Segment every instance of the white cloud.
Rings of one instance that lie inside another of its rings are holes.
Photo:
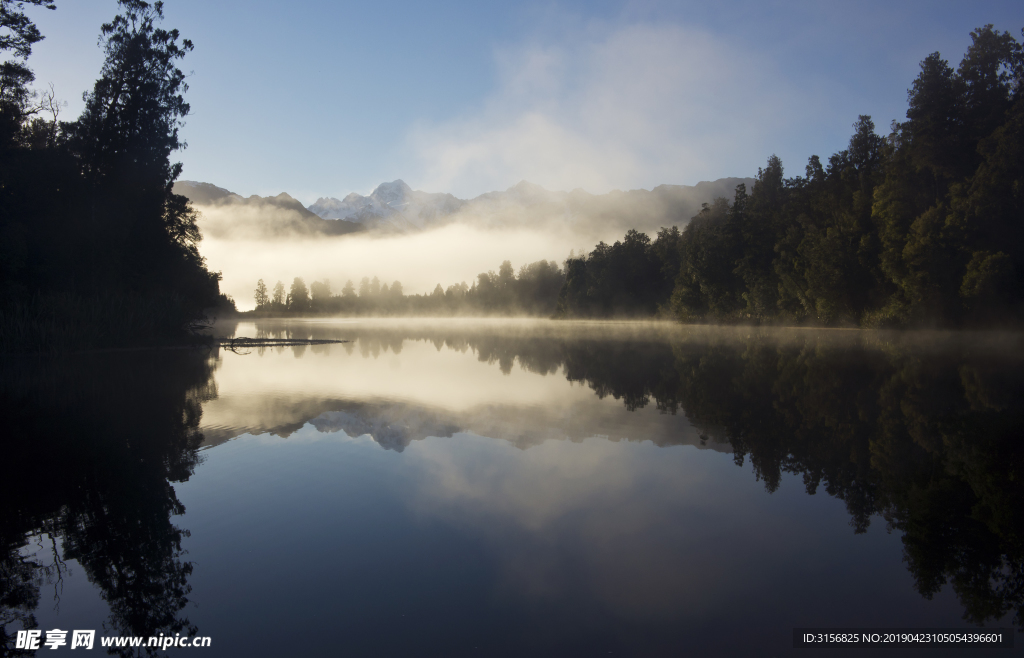
[[[416,125],[409,137],[422,166],[416,187],[471,196],[482,190],[503,189],[523,178],[555,190],[581,187],[597,194],[614,188],[649,187],[666,182],[683,183],[751,173],[750,169],[737,170],[737,163],[748,163],[753,170],[765,160],[765,140],[780,141],[779,131],[800,122],[798,107],[809,107],[766,58],[755,56],[739,45],[706,32],[675,25],[640,24],[609,30],[591,30],[553,45],[530,45],[498,52],[499,82],[497,91],[475,111],[444,123]]]

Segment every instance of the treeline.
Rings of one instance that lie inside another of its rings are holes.
[[[105,61],[93,89],[84,96],[85,108],[78,120],[62,121],[61,112],[66,104],[58,101],[52,89],[41,94],[30,89],[35,77],[26,64],[32,45],[44,38],[23,12],[24,5],[55,9],[48,0],[3,3],[0,26],[5,32],[0,48],[13,58],[0,64],[0,351],[32,351],[179,340],[204,317],[204,309],[230,302],[219,293],[219,274],[209,272],[196,247],[201,237],[189,200],[170,191],[182,165],[171,163],[170,154],[183,146],[178,131],[190,109],[183,96],[188,87],[176,63],[194,47],[175,30],[161,30],[162,4],[133,0],[119,0],[121,13],[100,29]]]
[[[562,269],[544,260],[515,273],[507,260],[497,273],[480,274],[471,288],[462,283],[424,295],[406,296],[397,282],[388,286],[364,279],[357,292],[351,281],[336,297],[324,281],[309,288],[297,279],[290,293],[256,293],[259,310],[278,313],[397,314],[521,314],[564,317],[672,317],[685,322],[737,322],[889,327],[1018,325],[1024,318],[1024,51],[1014,36],[986,26],[971,33],[972,43],[956,71],[937,53],[927,56],[910,90],[906,122],[893,123],[889,136],[879,136],[870,117],[860,115],[847,148],[823,161],[811,156],[802,176],[786,178],[780,158],[771,156],[750,190],[739,184],[732,200],[719,198],[702,209],[682,230],[661,229],[655,239],[633,230],[611,245],[601,242],[590,253],[569,256]]]
[[[484,314],[551,316],[555,311],[559,293],[565,280],[564,273],[556,263],[544,260],[522,266],[517,274],[510,261],[505,260],[497,272],[491,271],[479,274],[471,286],[463,282],[443,288],[439,283],[430,294],[405,295],[401,282],[383,283],[376,277],[362,279],[358,287],[349,279],[338,294],[333,293],[329,280],[315,281],[307,286],[302,277],[295,277],[287,291],[280,280],[269,290],[262,278],[258,281],[254,296],[257,315],[339,314],[344,315],[473,315]]]
[[[651,314],[659,309],[684,321],[741,321],[876,326],[941,325],[952,326],[1021,321],[1024,307],[1024,59],[1020,42],[989,25],[971,33],[973,42],[956,71],[936,53],[926,57],[909,93],[907,121],[894,124],[888,137],[879,137],[869,116],[860,116],[848,147],[822,163],[817,155],[810,158],[803,177],[785,178],[781,161],[772,155],[750,191],[740,184],[732,200],[720,199],[705,206],[680,235],[663,230],[652,244],[646,236],[631,231],[621,243],[598,245],[592,253],[566,261],[567,278],[558,307],[564,316]]]

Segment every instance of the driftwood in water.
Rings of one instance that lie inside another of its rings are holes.
[[[285,346],[300,346],[343,343],[352,342],[348,340],[326,339],[291,339],[259,338],[237,337],[239,338],[220,339],[216,341],[218,345],[238,354],[240,349],[249,349],[258,347]]]

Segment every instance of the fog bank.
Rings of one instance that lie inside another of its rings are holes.
[[[338,294],[350,278],[357,288],[362,277],[379,277],[382,283],[401,281],[405,294],[429,293],[439,283],[444,287],[464,281],[470,286],[478,273],[497,269],[503,260],[510,260],[515,268],[541,259],[561,262],[574,250],[590,249],[594,244],[566,230],[508,229],[482,229],[461,224],[451,224],[436,229],[417,233],[391,235],[363,234],[270,240],[247,237],[231,239],[223,235],[209,235],[199,244],[211,270],[222,272],[221,290],[235,299],[239,310],[252,310],[255,305],[253,295],[258,280],[262,278],[270,289],[278,279],[288,286],[296,276],[304,277],[306,283],[329,278],[333,294]]]

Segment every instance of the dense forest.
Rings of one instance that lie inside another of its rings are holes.
[[[38,351],[179,341],[204,319],[204,310],[228,302],[219,292],[219,275],[208,271],[197,247],[201,237],[194,212],[185,197],[173,194],[170,188],[182,169],[169,156],[183,146],[178,131],[190,109],[183,96],[188,87],[177,63],[194,47],[175,30],[161,30],[162,2],[119,0],[121,13],[101,28],[100,43],[106,58],[95,87],[84,95],[85,109],[77,120],[65,122],[59,114],[66,104],[58,101],[53,89],[40,93],[30,89],[35,77],[27,64],[33,45],[44,37],[24,12],[26,5],[56,9],[50,0],[3,1],[0,16],[0,50],[11,58],[0,64],[0,351]]]
[[[927,56],[911,88],[906,121],[894,124],[888,137],[878,136],[870,116],[859,117],[848,147],[822,163],[818,155],[810,158],[803,177],[785,178],[781,161],[772,155],[749,192],[740,184],[732,200],[720,199],[706,205],[679,236],[664,230],[653,243],[635,232],[613,245],[600,244],[588,255],[569,259],[558,309],[562,315],[581,316],[650,313],[657,308],[684,321],[740,321],[872,326],[973,325],[1020,321],[1024,312],[1024,53],[1011,34],[994,30],[990,24],[971,33],[973,42],[956,71],[937,53]]]

